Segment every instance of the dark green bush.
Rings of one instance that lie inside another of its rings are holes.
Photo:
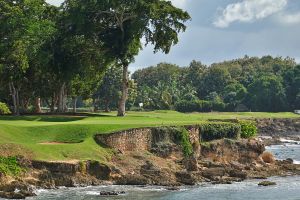
[[[190,100],[192,101],[182,100],[184,101],[180,101],[175,104],[175,110],[181,112],[209,112],[213,110],[216,111],[224,111],[226,105],[222,102],[216,102],[201,100]]]
[[[200,106],[198,101],[193,101],[181,100],[183,101],[178,101],[175,105],[175,110],[179,111],[180,112],[194,112],[199,111],[199,108]]]
[[[256,122],[250,121],[242,120],[244,121],[239,121],[238,123],[240,124],[241,128],[241,137],[244,138],[251,138],[256,136],[257,132],[257,127],[255,123]]]
[[[241,128],[242,127],[238,124],[234,123],[227,123],[223,122],[217,123],[213,123],[207,122],[209,123],[204,123],[200,125],[200,129],[201,141],[205,142],[220,139],[227,138],[232,139],[236,139],[240,138]]]
[[[18,162],[16,157],[0,157],[0,173],[2,173],[6,175],[12,175],[14,176],[19,174],[22,170],[22,169],[18,163]]]
[[[8,107],[5,103],[0,102],[0,115],[4,115],[11,114],[11,112]]]
[[[201,105],[201,110],[199,111],[204,112],[210,112],[213,108],[212,102],[211,101],[207,101],[201,100],[199,101]]]
[[[226,106],[224,102],[213,102],[212,105],[212,110],[217,111],[225,111],[225,106]]]

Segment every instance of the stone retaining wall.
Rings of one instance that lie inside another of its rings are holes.
[[[158,135],[156,128],[141,128],[137,129],[133,129],[122,131],[117,132],[106,135],[102,135],[100,134],[95,136],[95,140],[99,143],[122,152],[131,151],[141,151],[150,150],[154,143],[165,142],[169,142],[165,140],[170,140],[171,136],[166,138],[166,135]],[[192,144],[198,141],[200,137],[199,134],[199,128],[196,126],[186,126],[186,128],[190,134],[190,140]]]

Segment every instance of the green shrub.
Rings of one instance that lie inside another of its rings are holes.
[[[138,107],[134,106],[130,108],[130,111],[139,112],[145,111],[144,110],[142,107]]]
[[[153,129],[157,134],[155,134],[157,138],[154,137],[153,140],[156,141],[160,141],[169,142],[171,141],[181,146],[182,150],[183,153],[185,157],[192,155],[193,151],[193,147],[189,139],[189,132],[183,127],[161,127]]]
[[[182,100],[184,101],[180,101],[175,104],[175,110],[181,112],[209,112],[213,110],[218,111],[224,111],[225,109],[225,104],[222,102],[216,102],[201,100],[190,100],[192,101]]]
[[[220,101],[221,102],[212,102],[212,110],[217,111],[224,111],[225,109],[225,105],[226,107],[225,103]]]
[[[0,115],[4,115],[11,114],[11,112],[8,107],[5,103],[0,102]]]
[[[193,147],[189,139],[189,132],[184,128],[182,128],[181,131],[181,138],[180,138],[182,150],[185,157],[187,157],[193,154]]]
[[[15,176],[19,174],[22,170],[22,169],[18,163],[17,158],[15,157],[0,157],[0,173],[2,173],[6,175],[11,175]]]
[[[175,104],[175,110],[179,111],[180,112],[194,112],[199,111],[199,108],[200,106],[198,101],[192,101],[182,100],[184,101],[180,101]]]
[[[244,138],[251,138],[256,136],[257,134],[257,127],[255,123],[256,122],[250,121],[242,120],[244,121],[239,121],[238,123],[240,124],[241,128],[241,137]]]
[[[223,122],[217,123],[211,123],[207,122],[209,123],[204,123],[199,126],[200,129],[201,141],[205,142],[214,140],[226,138],[233,139],[240,139],[241,127],[239,124],[233,123],[227,123]]]

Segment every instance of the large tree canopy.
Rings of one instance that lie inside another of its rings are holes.
[[[189,14],[178,8],[174,7],[170,1],[160,0],[106,0],[102,1],[86,0],[67,0],[64,5],[64,8],[69,15],[70,31],[74,31],[79,34],[83,34],[100,41],[99,50],[104,52],[107,58],[110,58],[123,67],[123,81],[122,94],[119,105],[119,109],[118,116],[125,116],[125,105],[128,93],[128,65],[134,60],[134,56],[137,55],[142,47],[142,38],[146,41],[145,45],[150,44],[154,45],[154,52],[161,51],[165,53],[169,53],[171,47],[178,42],[178,33],[186,29],[184,22],[191,18]]]
[[[0,61],[2,78],[3,84],[9,87],[10,92],[14,106],[14,114],[19,114],[20,92],[21,88],[28,79],[26,78],[26,74],[32,61],[36,56],[40,48],[55,30],[53,21],[49,17],[49,12],[52,6],[48,5],[44,0],[0,0],[0,14],[1,12],[0,21]]]

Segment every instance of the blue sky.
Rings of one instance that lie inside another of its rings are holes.
[[[272,55],[275,56],[289,56],[295,58],[297,62],[300,62],[300,0],[171,0],[175,5],[186,10],[190,13],[192,20],[186,24],[188,27],[185,33],[180,34],[180,40],[178,44],[172,48],[171,52],[167,55],[161,53],[153,54],[153,50],[151,46],[145,47],[136,58],[135,63],[131,64],[130,71],[164,62],[169,62],[183,66],[188,65],[193,59],[208,64],[225,60],[234,59],[245,55],[254,56]],[[63,0],[46,0],[52,4],[59,5]]]

